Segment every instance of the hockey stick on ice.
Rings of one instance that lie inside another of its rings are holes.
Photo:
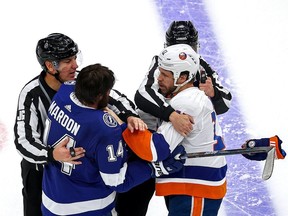
[[[202,157],[221,156],[230,155],[241,154],[260,153],[267,153],[274,147],[270,146],[266,147],[260,147],[248,148],[242,149],[244,148],[236,149],[224,150],[208,151],[204,152],[186,153],[185,155],[181,155],[180,158],[180,159],[197,158]]]
[[[274,166],[275,154],[275,147],[269,146],[267,147],[262,147],[246,148],[225,150],[211,151],[203,152],[187,153],[184,155],[180,155],[180,159],[197,158],[203,157],[220,156],[230,155],[241,154],[262,153],[267,153],[267,156],[262,174],[262,179],[264,180],[268,180],[272,175]]]

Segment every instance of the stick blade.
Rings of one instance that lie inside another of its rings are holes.
[[[273,147],[267,154],[267,156],[264,167],[262,175],[262,179],[265,180],[267,180],[272,176],[274,167],[275,155],[275,147]]]

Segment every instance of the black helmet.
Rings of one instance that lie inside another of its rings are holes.
[[[198,32],[194,26],[191,21],[173,21],[166,32],[166,46],[168,46],[176,44],[187,44],[191,46],[193,46],[197,44],[198,42]]]
[[[37,59],[41,66],[44,70],[46,69],[45,62],[45,61],[49,60],[50,61],[59,61],[63,59],[68,58],[77,54],[79,50],[77,45],[72,39],[65,35],[60,33],[54,33],[50,34],[45,38],[39,40],[37,44],[36,51],[36,53]]]

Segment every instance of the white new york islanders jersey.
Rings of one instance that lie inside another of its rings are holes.
[[[191,87],[182,91],[170,100],[170,104],[174,109],[192,116],[195,123],[192,132],[186,137],[181,136],[173,127],[171,123],[163,122],[158,131],[158,133],[162,134],[167,142],[170,144],[170,148],[173,149],[180,143],[184,146],[187,153],[207,151],[220,150],[225,148],[222,138],[222,132],[220,127],[211,101],[204,93],[196,87]],[[194,196],[216,199],[223,198],[226,192],[226,178],[227,164],[224,156],[213,157],[195,158],[187,159],[183,169],[179,172],[166,176],[161,177],[156,180],[156,194],[159,195],[184,194]]]
[[[209,98],[201,91],[196,87],[191,87],[182,91],[171,99],[169,102],[174,109],[192,116],[195,123],[192,132],[186,137],[181,136],[174,128],[170,122],[163,122],[157,132],[152,133],[148,131],[135,133],[131,133],[126,129],[123,134],[125,141],[134,152],[141,158],[145,160],[152,161],[163,160],[169,152],[174,150],[177,145],[181,144],[184,146],[187,153],[207,151],[220,150],[225,148],[222,138],[222,132],[220,127],[211,102]],[[215,157],[195,158],[187,159],[183,169],[176,173],[161,177],[156,179],[156,195],[166,196],[167,195],[184,194],[194,196],[215,199],[223,198],[226,192],[226,176],[227,166],[225,157],[221,156]]]
[[[94,216],[106,214],[114,208],[115,191],[122,192],[129,190],[132,187],[143,182],[151,177],[151,169],[148,164],[141,161],[136,161],[128,165],[125,144],[122,138],[122,132],[124,125],[119,125],[111,115],[102,111],[85,106],[78,101],[74,94],[74,85],[63,84],[55,96],[48,111],[48,117],[45,130],[47,135],[44,138],[48,146],[55,147],[62,140],[66,137],[70,138],[69,146],[77,147],[81,146],[86,150],[85,157],[81,158],[82,164],[74,166],[68,163],[50,162],[44,169],[43,183],[42,208],[43,215],[69,215]]]

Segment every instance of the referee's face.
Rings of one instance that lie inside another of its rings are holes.
[[[75,79],[76,71],[77,67],[78,69],[78,65],[76,60],[76,56],[73,56],[68,58],[60,60],[59,65],[57,69],[57,70],[60,74],[59,75],[60,79],[65,82],[66,81],[74,80]]]

